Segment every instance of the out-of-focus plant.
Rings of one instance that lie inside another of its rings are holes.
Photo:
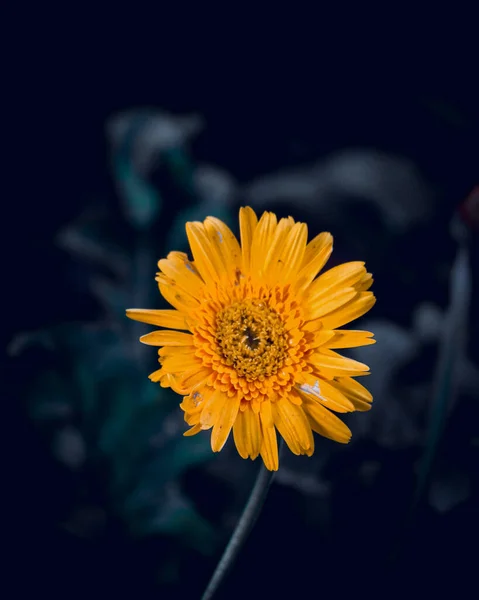
[[[203,436],[188,440],[182,436],[183,423],[174,394],[150,382],[145,376],[145,361],[149,361],[137,339],[144,327],[125,318],[124,307],[156,303],[154,270],[157,259],[169,245],[182,246],[175,223],[193,218],[204,218],[216,202],[216,213],[228,213],[227,196],[235,185],[213,168],[198,168],[189,158],[187,146],[190,137],[197,132],[201,124],[196,117],[174,118],[161,112],[141,111],[112,117],[107,127],[113,179],[119,202],[112,210],[90,209],[58,233],[58,243],[73,256],[77,280],[72,282],[84,293],[86,287],[101,305],[102,317],[92,323],[62,323],[49,330],[19,334],[10,347],[10,352],[17,355],[28,346],[41,346],[52,355],[52,368],[41,373],[32,381],[27,404],[32,420],[51,437],[53,451],[62,462],[82,475],[82,481],[99,481],[104,512],[117,518],[133,536],[167,535],[175,537],[179,543],[205,554],[211,553],[216,545],[217,535],[212,524],[200,515],[181,485],[181,477],[190,468],[211,459],[210,442]],[[169,185],[166,194],[151,182],[156,168],[160,168]]]

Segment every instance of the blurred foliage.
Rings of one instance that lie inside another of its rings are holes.
[[[138,340],[145,327],[124,317],[127,307],[155,307],[162,301],[154,283],[155,261],[172,248],[184,246],[184,224],[186,220],[204,218],[212,206],[195,186],[193,165],[188,156],[183,126],[162,114],[147,118],[141,113],[115,117],[110,128],[122,130],[110,144],[112,173],[121,203],[121,212],[90,210],[59,232],[58,241],[83,268],[77,283],[95,296],[104,316],[96,322],[62,324],[48,330],[22,334],[11,343],[11,352],[17,354],[29,347],[41,347],[52,355],[52,367],[41,372],[30,386],[28,401],[29,414],[39,428],[49,432],[53,439],[53,451],[61,462],[83,474],[83,479],[101,482],[99,495],[103,500],[105,513],[117,518],[132,536],[141,538],[154,535],[171,536],[186,547],[207,555],[217,550],[218,537],[215,527],[199,513],[180,484],[182,475],[192,467],[213,459],[208,436],[182,437],[185,427],[176,394],[149,381],[147,374],[155,369],[153,351],[142,346]],[[145,171],[141,172],[135,150],[139,138],[160,122],[159,138],[150,141],[149,171],[161,163],[170,188],[185,201],[167,212],[164,199]],[[169,144],[161,146],[165,125],[171,128]],[[120,228],[110,225],[120,214]]]
[[[155,352],[137,341],[149,328],[125,318],[125,307],[166,307],[153,282],[157,260],[172,249],[186,250],[185,222],[213,214],[235,227],[237,204],[251,204],[257,211],[272,210],[307,222],[311,235],[325,229],[335,234],[335,251],[329,266],[350,260],[366,260],[374,276],[378,302],[364,328],[376,332],[377,345],[351,351],[352,357],[371,365],[367,385],[376,400],[370,412],[346,417],[355,435],[347,449],[317,438],[315,455],[309,459],[285,453],[272,492],[277,509],[263,515],[231,579],[230,598],[246,588],[259,563],[263,571],[316,572],[319,561],[327,572],[343,577],[344,539],[348,540],[349,555],[367,556],[370,563],[380,566],[399,538],[398,568],[426,578],[421,556],[442,516],[470,503],[477,488],[477,432],[479,375],[476,344],[467,344],[466,331],[477,331],[477,314],[469,315],[470,279],[468,260],[453,262],[459,246],[463,256],[470,248],[448,231],[457,198],[445,200],[413,159],[376,148],[346,147],[326,155],[315,146],[300,166],[296,160],[239,185],[230,174],[215,166],[194,162],[189,143],[203,126],[198,116],[179,117],[146,108],[114,115],[106,125],[113,198],[100,198],[57,234],[57,242],[72,258],[68,281],[75,295],[95,300],[96,321],[60,324],[47,330],[18,334],[9,347],[14,356],[33,346],[49,357],[29,385],[28,415],[50,445],[53,456],[69,470],[76,483],[74,498],[62,522],[67,530],[81,537],[101,538],[106,521],[115,521],[126,540],[164,540],[164,553],[148,550],[162,586],[199,590],[182,573],[210,569],[234,523],[255,466],[225,449],[220,458],[212,454],[208,435],[183,438],[184,425],[177,395],[150,382],[146,376],[156,368]],[[309,547],[313,534],[321,540],[314,553],[271,553],[272,535],[277,535],[278,520],[289,547]],[[407,509],[415,497],[421,497],[420,515],[412,542],[401,537]],[[357,561],[348,567],[352,586],[363,577],[364,565]],[[437,546],[437,560],[445,556],[444,543]]]

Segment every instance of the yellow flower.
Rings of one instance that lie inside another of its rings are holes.
[[[158,284],[161,293],[175,310],[129,309],[126,314],[132,319],[169,329],[154,331],[140,338],[143,343],[160,347],[158,352],[161,368],[150,375],[151,380],[184,396],[181,406],[185,420],[191,427],[184,435],[192,435],[212,428],[211,443],[213,452],[221,451],[232,429],[235,443],[241,457],[254,459],[260,454],[268,470],[278,470],[277,429],[293,453],[311,456],[314,450],[313,431],[341,443],[348,443],[351,437],[350,429],[330,411],[341,413],[370,410],[372,395],[352,377],[369,374],[367,365],[338,355],[336,349],[356,347],[375,343],[371,332],[336,329],[368,312],[376,299],[370,289],[373,280],[362,262],[351,262],[333,268],[316,278],[332,252],[333,238],[324,231],[307,244],[307,226],[289,217],[278,221],[274,213],[265,212],[259,220],[251,208],[245,207],[239,213],[241,246],[229,228],[217,218],[209,217],[203,222],[187,222],[186,230],[194,261],[190,261],[185,253],[173,252],[159,262]]]

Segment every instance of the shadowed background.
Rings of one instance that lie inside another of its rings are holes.
[[[137,342],[150,328],[127,320],[123,310],[130,307],[164,308],[155,283],[156,261],[172,249],[187,250],[184,222],[216,215],[237,231],[238,207],[246,204],[307,222],[311,237],[326,229],[335,236],[335,249],[328,266],[351,260],[365,260],[375,279],[376,306],[357,326],[376,333],[377,345],[350,351],[350,355],[370,365],[372,373],[365,382],[375,399],[371,412],[345,416],[354,436],[347,447],[316,437],[316,451],[311,460],[284,452],[263,513],[218,598],[310,592],[348,594],[357,589],[373,594],[398,595],[419,587],[432,593],[447,584],[472,583],[475,558],[469,546],[478,534],[479,387],[478,318],[472,308],[477,302],[477,236],[470,226],[477,217],[477,199],[467,200],[478,183],[478,94],[466,86],[437,85],[389,94],[372,89],[352,94],[348,80],[319,93],[305,67],[304,81],[266,80],[260,69],[224,76],[172,73],[162,78],[139,60],[122,69],[80,54],[66,73],[54,66],[35,87],[38,100],[22,169],[32,193],[27,205],[12,203],[4,237],[25,239],[16,267],[6,266],[16,303],[5,327],[7,354],[4,371],[18,435],[12,456],[15,519],[22,542],[17,558],[23,574],[42,592],[56,595],[134,594],[140,598],[199,598],[235,525],[260,465],[240,459],[230,439],[221,454],[211,454],[208,434],[183,439],[184,423],[176,394],[151,383],[146,376],[156,368],[156,351]],[[467,217],[466,233],[457,223],[459,207]],[[466,262],[456,259],[462,246]]]

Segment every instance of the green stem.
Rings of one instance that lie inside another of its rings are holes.
[[[275,472],[269,471],[262,465],[247,503],[240,519],[223,554],[203,595],[201,600],[210,600],[217,590],[228,573],[258,517],[260,513],[274,476]]]

